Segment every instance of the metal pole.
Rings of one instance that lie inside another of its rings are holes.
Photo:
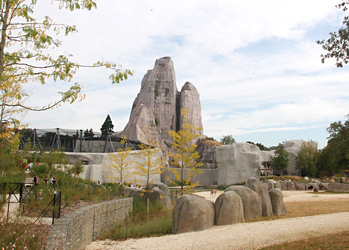
[[[56,191],[54,191],[54,195],[53,208],[54,206],[53,212],[52,225],[54,224],[55,216],[55,209],[56,195]]]
[[[80,130],[80,152],[82,152],[82,130]]]
[[[36,129],[34,129],[33,133],[34,131],[33,140],[33,148],[35,148],[35,144],[36,134]]]
[[[7,222],[9,220],[9,216],[10,206],[11,192],[9,192],[8,204],[7,217]]]
[[[58,127],[57,129],[57,133],[56,131],[57,135],[57,149],[59,150],[61,146],[60,136],[59,129]]]

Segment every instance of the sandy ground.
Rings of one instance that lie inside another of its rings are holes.
[[[131,239],[124,241],[97,241],[93,242],[85,248],[86,250],[109,249],[134,249],[138,250],[149,249],[184,249],[202,250],[209,249],[257,249],[280,243],[305,239],[310,237],[342,232],[349,230],[349,212],[330,214],[268,221],[249,223],[242,223],[225,226],[215,226],[207,230],[159,237],[136,239]],[[313,197],[312,193],[304,191],[283,191],[284,198],[284,202],[304,202],[316,200],[324,200],[328,201],[335,200],[349,200],[349,194],[325,194],[320,192],[318,197]],[[216,197],[210,197],[210,192],[201,192],[196,194],[214,202],[221,192],[217,193]]]

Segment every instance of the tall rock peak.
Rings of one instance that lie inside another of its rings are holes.
[[[189,122],[197,127],[202,127],[200,97],[198,91],[192,83],[186,82],[182,88],[181,92],[177,91],[176,80],[173,62],[170,57],[164,57],[156,60],[154,68],[146,73],[142,81],[141,89],[134,102],[129,121],[124,130],[118,134],[126,135],[129,138],[137,139],[146,143],[140,135],[140,130],[144,133],[150,133],[152,137],[158,139],[162,148],[166,151],[171,148],[172,140],[167,131],[173,130],[177,131],[181,129],[182,118],[180,115],[180,109],[189,107],[189,113],[188,118]]]

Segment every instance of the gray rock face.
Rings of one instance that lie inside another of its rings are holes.
[[[210,169],[214,169],[217,167],[215,166],[216,160],[216,149],[218,146],[211,145],[200,140],[197,145],[196,151],[198,152],[200,156],[199,161],[201,162],[205,162],[207,166],[205,167]]]
[[[244,222],[245,221],[244,217],[244,213],[242,200],[241,198],[236,192],[232,191],[227,191],[229,192],[222,193],[216,200],[215,205],[214,203],[215,209],[215,224],[218,225],[227,225]]]
[[[143,193],[144,190],[136,187],[125,187],[124,190],[124,194],[129,197],[138,198],[140,198],[142,193]]]
[[[299,183],[295,182],[295,186],[296,190],[306,190],[306,186],[305,183]]]
[[[287,169],[287,174],[290,175],[294,174],[297,175],[299,174],[299,170],[296,169],[296,157],[300,151],[301,150],[302,142],[304,141],[300,140],[290,140],[292,141],[287,141],[284,145],[285,149],[289,154],[289,159],[290,159],[289,163],[289,167]]]
[[[157,187],[153,187],[150,193],[149,194],[149,198],[150,202],[155,203],[157,201],[159,202],[166,207],[168,207],[168,204],[166,204],[166,201],[164,197],[165,197],[165,193]]]
[[[204,230],[209,228],[214,225],[214,220],[215,216],[214,205],[211,201],[208,201],[203,198],[193,195],[183,195],[177,199],[173,210],[172,219],[173,233],[182,233],[187,232]]]
[[[183,86],[180,93],[180,109],[189,108],[189,112],[187,116],[187,121],[191,124],[195,126],[197,128],[202,127],[201,109],[200,96],[197,90],[193,84],[189,82],[186,82]],[[183,127],[182,126],[183,121],[183,117],[179,115],[179,128]],[[198,134],[203,135],[203,130],[200,130]]]
[[[255,218],[262,217],[262,203],[261,199],[257,193],[251,189],[247,187],[243,186],[230,186],[224,191],[226,192],[230,191],[234,191],[241,197],[243,205],[244,212],[244,216],[245,220],[247,219],[251,219]]]
[[[287,213],[283,200],[282,192],[281,189],[277,188],[276,188],[269,190],[270,199],[271,197],[271,202],[273,210],[274,215],[278,216],[287,214]]]
[[[168,208],[171,206],[171,197],[170,192],[167,185],[164,184],[160,182],[154,182],[156,183],[152,183],[151,188],[154,190],[155,187],[159,188],[163,193],[163,195],[160,195],[163,197],[162,201],[164,205]]]
[[[167,152],[172,146],[172,139],[168,132],[172,130],[177,131],[181,129],[181,125],[182,119],[180,115],[180,108],[189,107],[188,122],[198,127],[202,127],[200,96],[194,85],[188,82],[183,85],[181,93],[177,91],[176,80],[173,63],[170,57],[165,57],[156,60],[154,68],[148,71],[142,80],[141,89],[134,102],[129,121],[124,130],[116,135],[126,135],[128,139],[137,140],[149,144],[143,134],[150,134],[150,138],[157,141],[160,145],[163,151]]]
[[[133,104],[132,110],[136,108],[142,104],[152,110],[158,127],[159,129],[161,138],[166,141],[172,141],[167,131],[176,130],[176,100],[177,90],[175,74],[173,63],[170,57],[165,57],[156,60],[154,69],[147,72],[142,81],[141,90]],[[131,114],[130,121],[132,118],[132,112]]]
[[[268,186],[268,190],[272,190],[270,189],[274,188],[274,183],[273,182],[269,180],[266,180],[262,183],[266,183]]]
[[[227,185],[237,183],[243,182],[247,181],[250,177],[254,177],[259,178],[260,156],[259,157],[260,149],[256,146],[251,144],[245,143],[236,143],[232,145],[224,145],[217,148],[216,156],[219,170],[218,175],[218,183]]]
[[[268,190],[268,187],[263,185],[262,184],[259,180],[253,177],[252,177],[246,182],[245,186],[253,190],[258,194],[261,199],[262,203],[262,216],[266,217],[274,215],[273,214],[273,212],[270,198]]]

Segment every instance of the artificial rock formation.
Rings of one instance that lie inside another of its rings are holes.
[[[163,198],[159,200],[165,205],[166,208],[170,208],[171,206],[171,195],[168,186],[163,183],[159,182],[155,182],[151,184],[152,191],[156,187],[162,191],[163,193],[163,195],[161,195]]]
[[[206,200],[201,197],[193,195],[183,195],[176,200],[173,211],[172,217],[173,233],[182,233],[187,232],[204,230],[209,228],[214,225],[215,215],[215,211],[213,202]]]
[[[154,141],[158,142],[161,147],[165,152],[171,148],[172,140],[168,132],[172,130],[177,131],[181,129],[182,118],[180,114],[180,109],[188,107],[189,111],[187,118],[189,123],[195,125],[197,128],[202,126],[201,110],[200,97],[198,91],[192,83],[186,82],[182,88],[181,92],[177,92],[176,79],[173,63],[170,57],[164,57],[156,60],[154,68],[148,71],[142,80],[141,89],[134,102],[129,121],[124,130],[113,135],[119,136],[123,135],[130,139],[140,141],[149,144]]]
[[[272,188],[274,189],[269,190],[269,193],[273,210],[273,214],[277,216],[283,215],[287,214],[286,208],[283,201],[283,197],[281,189],[277,188]]]
[[[262,183],[257,179],[253,177],[251,177],[246,183],[245,185],[253,190],[258,194],[261,199],[262,203],[262,216],[267,217],[271,216],[273,215],[273,211],[269,194],[268,190],[268,186],[266,183],[265,185]]]
[[[233,191],[230,191],[223,193],[216,199],[215,204],[215,224],[218,225],[228,225],[232,224],[245,222],[244,215],[243,205],[241,197],[235,192]]]
[[[239,183],[247,181],[251,177],[259,177],[260,158],[259,154],[261,150],[256,146],[251,144],[245,143],[236,143],[232,145],[224,145],[217,148],[216,155],[217,160],[219,169],[218,176],[218,184],[230,184]]]
[[[289,153],[289,157],[290,161],[289,162],[289,166],[286,170],[288,175],[297,175],[299,174],[299,170],[296,169],[296,158],[301,149],[302,143],[304,141],[300,140],[292,140],[285,142],[284,145],[285,150]],[[280,171],[277,172],[280,173]]]
[[[255,218],[262,217],[262,203],[261,199],[257,193],[251,189],[247,187],[243,186],[230,186],[224,191],[226,192],[233,191],[235,192],[241,197],[243,205],[244,212],[244,216],[245,220],[247,219],[251,219]]]

